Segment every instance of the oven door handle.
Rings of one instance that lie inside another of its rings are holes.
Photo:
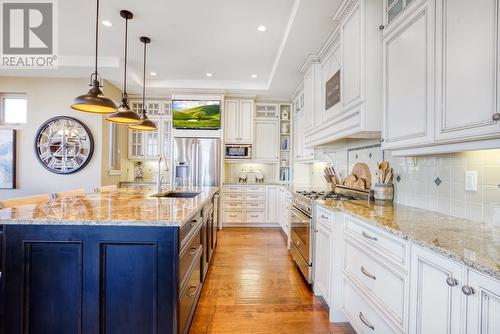
[[[296,217],[303,223],[309,224],[307,223],[309,223],[311,219],[303,214],[298,210],[290,207],[288,207],[288,211],[294,215]]]

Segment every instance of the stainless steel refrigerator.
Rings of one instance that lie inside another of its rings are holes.
[[[176,186],[218,186],[220,181],[221,167],[221,156],[220,139],[214,138],[174,138],[172,184]]]

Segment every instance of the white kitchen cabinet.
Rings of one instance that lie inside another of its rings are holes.
[[[467,327],[466,334],[487,334],[500,333],[500,282],[485,276],[472,270],[468,270],[468,278],[467,287],[471,289],[472,294],[466,295],[467,313]]]
[[[305,140],[306,139],[304,125],[305,127],[305,114],[306,113],[302,112],[294,117],[293,128],[293,148],[294,156],[295,160],[301,162],[308,161],[316,159],[315,152],[314,148],[310,147],[306,147]]]
[[[314,70],[312,67],[305,73],[303,86],[304,86],[303,94],[304,104],[304,111],[303,109],[304,117],[304,122],[303,127],[305,132],[309,130],[313,127],[314,123],[315,101],[315,89],[314,85],[315,83]]]
[[[239,133],[238,135],[239,127],[239,100],[225,100],[224,116],[225,130],[224,134],[226,143],[232,143],[238,141]]]
[[[434,25],[432,1],[426,1],[406,17],[404,21],[384,37],[384,85],[383,106],[384,104],[383,145],[384,149],[391,149],[409,146],[425,145],[433,142],[434,136]]]
[[[445,333],[462,333],[464,320],[465,320],[462,312],[462,295],[461,287],[464,283],[465,279],[465,270],[463,266],[442,256],[426,250],[417,245],[412,245],[411,250],[411,272],[410,305],[410,323],[409,334]]]
[[[316,241],[314,273],[314,286],[315,294],[323,297],[328,305],[330,301],[331,267],[332,263],[331,259],[332,255],[332,221],[330,213],[322,216],[321,211],[324,209],[318,208],[317,209],[318,214],[315,220],[316,225],[315,234]]]
[[[498,50],[499,30],[498,23],[499,15],[498,8],[499,0],[479,0],[475,1],[459,0],[437,0],[436,4],[437,30],[437,67],[436,88],[437,94],[436,141],[444,141],[494,137],[500,135],[500,122],[493,117],[500,117],[498,104],[499,100],[499,54]]]
[[[331,36],[320,53],[321,57],[319,65],[321,69],[321,75],[316,81],[320,91],[316,94],[317,106],[323,115],[313,130],[308,132],[305,143],[308,147],[321,145],[345,138],[380,138],[382,123],[382,33],[379,27],[383,22],[382,7],[382,0],[344,0],[334,17],[335,21],[339,22],[339,34]],[[332,79],[340,69],[340,101],[332,106],[326,106],[325,88],[328,81]]]
[[[172,147],[172,121],[173,120],[164,118],[160,120],[160,126],[161,134],[163,134],[159,137],[162,138],[162,152],[163,156],[168,157],[172,156],[171,155]]]
[[[146,101],[147,110],[147,114],[151,121],[155,123],[157,127],[157,131],[146,131],[128,130],[128,158],[132,160],[156,160],[162,153],[166,158],[171,155],[172,136],[171,101],[152,100],[154,101]],[[131,110],[137,113],[142,113],[142,101],[130,101]]]
[[[226,100],[224,112],[225,121],[225,143],[237,143],[252,144],[253,138],[254,105],[254,100]]]
[[[160,154],[160,134],[162,134],[160,121],[152,118],[151,119],[155,124],[158,130],[152,131],[145,131],[145,149],[144,158],[149,159],[158,158]]]
[[[128,158],[131,159],[139,159],[144,158],[144,138],[145,132],[143,131],[129,130],[128,135]]]
[[[223,200],[222,205],[224,214],[223,224],[227,224],[239,226],[264,226],[268,224],[278,224],[276,216],[272,221],[268,220],[277,214],[267,210],[276,210],[276,206],[270,206],[275,203],[276,197],[273,191],[268,191],[269,186],[257,184],[253,185],[247,184],[239,185],[225,185],[222,190],[222,196]],[[272,197],[268,198],[268,192]]]
[[[362,71],[364,71],[364,64],[361,56],[363,44],[361,9],[358,3],[351,12],[347,14],[345,20],[341,23],[342,59],[341,86],[341,101],[343,109],[348,109],[360,103],[362,98]]]
[[[255,106],[255,118],[258,119],[278,119],[279,117],[279,106],[278,104],[256,103]]]
[[[266,121],[268,120],[255,120],[255,139],[253,151],[253,158],[255,161],[268,162],[278,162],[279,158],[279,154],[278,150],[280,145],[279,142],[279,122],[276,120]]]
[[[267,209],[266,212],[266,221],[270,223],[279,223],[280,219],[279,220],[280,210],[280,197],[279,186],[266,186]]]

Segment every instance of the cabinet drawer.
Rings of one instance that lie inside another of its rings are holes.
[[[223,219],[225,223],[241,223],[243,222],[243,218],[242,211],[224,211],[223,214]]]
[[[319,206],[317,208],[317,220],[318,222],[331,228],[332,226],[332,220],[333,215],[332,212],[326,209]]]
[[[399,265],[406,267],[407,259],[407,246],[406,242],[395,237],[386,232],[371,226],[352,217],[346,215],[345,226],[346,232],[357,237],[364,244],[380,252],[384,256]]]
[[[244,196],[243,193],[225,193],[223,196],[224,201],[242,201]]]
[[[249,211],[247,212],[246,213],[246,222],[249,223],[265,223],[265,212],[263,211]]]
[[[246,192],[249,193],[265,193],[265,186],[259,186],[255,185],[253,186],[246,186]]]
[[[198,213],[193,217],[180,228],[179,235],[180,244],[179,247],[179,251],[183,249],[185,244],[190,240],[188,238],[194,230],[202,224],[202,219],[200,213]]]
[[[247,193],[245,197],[246,200],[249,201],[265,201],[266,198],[265,193]]]
[[[240,193],[244,192],[244,186],[238,185],[226,185],[228,186],[224,186],[223,189],[224,193]]]
[[[224,209],[228,211],[231,210],[242,210],[243,206],[243,203],[241,202],[224,202]]]
[[[265,202],[246,202],[245,204],[245,208],[248,210],[264,210],[265,208]]]
[[[368,333],[383,334],[402,333],[391,327],[383,318],[367,301],[358,291],[356,287],[348,280],[344,279],[343,283],[343,298],[342,303],[344,312],[349,319],[351,324],[358,333]]]
[[[191,268],[195,260],[199,255],[202,251],[201,238],[201,224],[196,233],[186,246],[181,252],[179,256],[179,283],[178,281],[180,287],[184,285],[185,280],[187,279],[188,269]]]
[[[384,263],[384,260],[379,257],[373,257],[367,252],[357,246],[357,244],[348,238],[345,241],[345,252],[344,271],[347,277],[356,280],[364,289],[368,290],[390,317],[404,330],[406,323],[406,316],[405,307],[407,300],[407,295],[406,291],[407,283],[407,279],[405,275],[400,274],[396,271],[388,264]]]
[[[197,260],[200,265],[196,265],[193,269],[194,270],[190,273],[190,277],[187,285],[180,295],[178,313],[179,311],[179,329],[178,333],[186,333],[189,328],[189,323],[193,316],[196,304],[197,299],[201,290],[201,256],[197,256],[195,260]]]

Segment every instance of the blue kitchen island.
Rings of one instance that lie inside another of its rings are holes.
[[[34,333],[66,334],[75,333],[106,333],[110,334],[137,333],[187,333],[216,243],[217,198],[218,187],[200,187],[188,190],[198,194],[192,198],[152,197],[153,193],[150,188],[130,187],[107,194],[94,194],[58,200],[46,204],[32,205],[0,210],[0,334]],[[168,192],[186,190],[174,189]]]

